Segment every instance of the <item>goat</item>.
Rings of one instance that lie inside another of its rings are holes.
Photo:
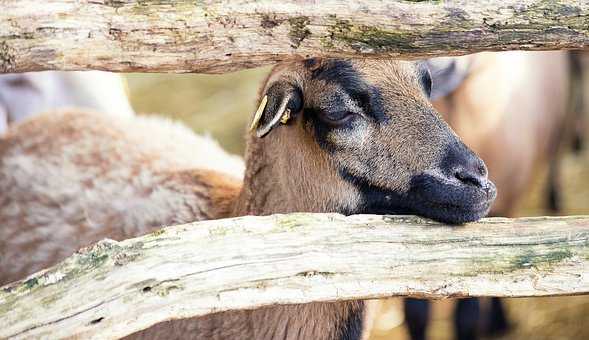
[[[0,142],[0,238],[2,283],[18,279],[56,262],[83,245],[107,237],[119,239],[146,233],[161,225],[234,216],[297,212],[317,212],[406,214],[413,213],[445,222],[458,224],[476,220],[486,215],[496,195],[496,190],[481,159],[466,147],[427,101],[432,79],[423,65],[403,61],[306,59],[286,62],[275,67],[266,80],[260,92],[260,105],[247,136],[243,182],[228,173],[240,174],[242,165],[212,144],[160,119],[108,117],[90,113],[66,112],[42,115],[13,127]],[[363,300],[270,307],[247,311],[225,312],[205,317],[159,324],[136,335],[149,338],[262,339],[365,339],[370,327],[369,311]]]
[[[479,154],[488,166],[491,180],[496,184],[499,193],[491,209],[490,215],[513,217],[516,207],[522,200],[534,177],[534,171],[541,166],[549,166],[549,195],[552,208],[557,206],[556,191],[560,149],[564,143],[565,132],[574,128],[573,116],[569,115],[569,96],[568,59],[567,52],[503,52],[499,53],[483,53],[460,57],[434,59],[428,61],[433,80],[432,98],[434,106],[469,147]],[[479,319],[479,301],[475,298],[458,300],[454,318],[457,340],[476,339]],[[408,328],[413,340],[425,339],[429,307],[426,300],[405,300],[405,307]],[[509,328],[501,301],[497,298],[492,298],[485,332],[492,333],[504,333]]]

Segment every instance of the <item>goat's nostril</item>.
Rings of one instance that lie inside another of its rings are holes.
[[[485,187],[486,177],[487,176],[483,175],[472,172],[462,169],[457,171],[456,171],[454,175],[459,181],[465,184],[472,185],[481,188]]]
[[[491,183],[488,178],[488,170],[483,160],[471,151],[462,143],[458,143],[449,147],[447,153],[441,161],[440,167],[442,171],[443,176],[457,184],[472,187],[483,190],[487,190],[487,188]]]
[[[478,168],[478,172],[483,176],[487,176],[488,175],[488,171],[485,165],[481,163]]]

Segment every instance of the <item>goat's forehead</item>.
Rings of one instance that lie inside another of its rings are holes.
[[[341,89],[352,91],[362,91],[372,87],[407,86],[414,86],[419,75],[420,70],[414,62],[380,59],[334,59],[330,60],[326,60],[309,74],[313,84],[322,88],[326,88],[326,84],[338,84]]]
[[[323,110],[332,109],[339,106],[341,109],[345,109],[351,112],[360,112],[362,111],[358,103],[350,94],[346,88],[342,87],[342,85],[338,83],[322,83],[320,87],[317,92],[324,95],[310,96],[308,104],[309,106],[313,106]]]
[[[414,62],[392,60],[372,59],[364,59],[354,61],[354,66],[358,71],[359,74],[370,83],[379,84],[395,84],[404,85],[414,83],[417,78],[419,70]]]

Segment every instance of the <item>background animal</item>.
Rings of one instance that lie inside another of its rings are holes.
[[[504,52],[500,53],[483,53],[460,57],[432,59],[427,62],[433,77],[432,98],[434,106],[470,148],[479,154],[488,166],[490,179],[497,185],[498,195],[491,209],[490,215],[512,217],[528,190],[539,169],[549,168],[547,201],[552,209],[558,208],[558,175],[563,146],[567,145],[576,122],[570,103],[569,56],[567,52]],[[478,330],[482,325],[486,334],[504,333],[508,327],[505,312],[500,299],[492,298],[482,321],[479,317],[479,299],[458,299],[455,311],[454,322],[457,340],[476,339],[479,334]],[[429,303],[422,300],[406,300],[405,306],[408,328],[413,339],[425,339],[429,316]]]
[[[80,72],[34,72],[15,74],[0,74],[0,134],[6,130],[8,125],[19,121],[36,114],[60,108],[69,107],[92,109],[106,113],[129,116],[135,114],[127,98],[123,80],[120,75],[112,73],[96,71]]]
[[[76,112],[66,112],[41,115],[10,129],[0,142],[0,219],[5,222],[0,230],[0,250],[3,254],[0,270],[3,284],[52,264],[81,246],[104,237],[122,238],[144,233],[165,224],[249,214],[262,215],[297,211],[355,213],[414,213],[450,223],[473,221],[485,215],[495,197],[495,186],[488,180],[485,164],[464,145],[434,110],[428,100],[431,80],[424,68],[408,62],[329,60],[312,59],[283,64],[275,68],[266,81],[261,93],[267,99],[247,136],[246,169],[242,184],[227,172],[229,168],[241,170],[241,163],[206,141],[170,124],[155,120]],[[265,308],[252,311],[227,312],[193,320],[178,321],[154,327],[138,335],[155,338],[266,339],[359,339],[367,337],[370,326],[370,315],[363,301],[351,301]]]

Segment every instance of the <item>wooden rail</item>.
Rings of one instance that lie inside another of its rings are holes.
[[[131,72],[191,72],[220,73],[272,63],[292,56],[373,57],[415,58],[464,54],[481,51],[516,49],[531,50],[585,48],[589,46],[589,1],[539,0],[400,1],[342,0],[301,1],[244,0],[239,1],[149,0],[0,0],[0,73],[46,70],[81,70],[94,69]]]
[[[569,217],[510,219],[490,219],[460,227],[445,226],[417,217],[369,216],[344,217],[336,214],[293,214],[208,221],[172,227],[138,238],[117,242],[108,239],[81,251],[53,267],[0,289],[0,338],[74,337],[89,338],[114,338],[128,335],[163,321],[205,315],[221,311],[261,307],[266,305],[402,296],[424,297],[499,296],[505,297],[589,294],[589,217]],[[298,56],[423,58],[495,50],[518,49],[535,50],[589,47],[589,1],[504,0],[442,1],[293,1],[247,0],[238,1],[84,0],[0,0],[0,73],[48,70],[81,70],[94,69],[131,72],[190,72],[219,73],[259,66]]]
[[[56,266],[0,289],[0,338],[76,337],[85,338],[118,338],[170,319],[192,317],[228,310],[254,308],[268,305],[403,296],[436,298],[470,296],[499,296],[508,297],[589,294],[589,216],[509,219],[493,218],[459,227],[445,226],[422,218],[367,215],[346,217],[335,214],[301,214],[247,217],[202,222],[171,227],[140,237],[119,242],[107,240],[80,251]]]

